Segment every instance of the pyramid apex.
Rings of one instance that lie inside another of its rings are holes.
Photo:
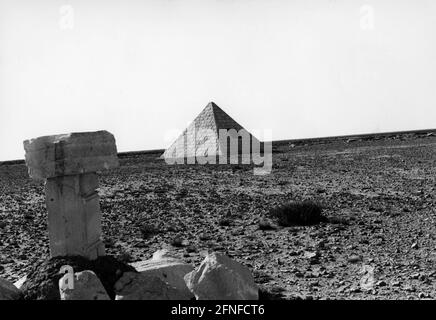
[[[221,111],[221,109],[215,102],[211,101],[207,104],[206,109],[210,109],[211,110],[214,112],[218,111],[216,110]]]

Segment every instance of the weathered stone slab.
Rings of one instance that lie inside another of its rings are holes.
[[[73,175],[101,171],[119,166],[114,135],[106,131],[98,131],[96,132],[88,132],[74,133],[41,137],[24,141],[25,157],[26,163],[28,167],[30,177],[41,180],[49,178],[67,175]]]
[[[20,290],[17,288],[10,282],[4,279],[0,278],[0,300],[15,300],[19,298],[20,294]]]
[[[138,272],[146,276],[157,277],[164,281],[181,292],[185,297],[185,299],[190,299],[194,297],[193,293],[188,288],[184,280],[184,276],[188,273],[194,270],[193,266],[173,257],[169,257],[166,252],[159,250],[154,254],[152,259],[136,262],[131,264]]]
[[[248,268],[224,255],[218,253],[208,254],[201,264],[198,270],[190,272],[185,276],[185,280],[188,287],[194,294],[197,300],[258,300],[258,288],[255,283],[252,274]]]
[[[92,260],[100,256],[104,255],[104,245],[101,240],[101,218],[98,194],[96,190],[98,186],[98,176],[94,173],[86,173],[88,174],[74,175],[52,178],[48,178],[45,186],[46,200],[46,204],[48,212],[48,224],[50,244],[50,252],[52,257],[58,256],[79,255],[86,257]]]
[[[85,271],[74,273],[73,289],[64,284],[68,283],[67,278],[70,275],[66,274],[59,280],[59,289],[61,300],[110,300],[110,298],[101,282],[97,276],[94,272],[89,270],[85,270]]]
[[[139,273],[129,272],[125,272],[121,278],[117,282],[114,287],[116,295],[115,300],[187,300],[187,297],[183,293],[156,276],[150,276]]]

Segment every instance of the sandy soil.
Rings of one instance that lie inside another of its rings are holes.
[[[209,250],[224,252],[250,268],[259,284],[271,290],[281,291],[286,298],[323,299],[389,299],[436,298],[436,183],[436,137],[410,134],[382,140],[317,142],[302,144],[285,142],[274,145],[273,170],[269,176],[253,176],[252,168],[244,166],[182,165],[168,166],[154,154],[122,156],[120,168],[102,175],[100,181],[101,209],[103,213],[103,231],[108,254],[121,254],[124,259],[137,260],[148,259],[155,250],[168,246],[181,258],[196,265],[202,260],[202,254]],[[29,180],[25,164],[2,164],[0,170],[0,277],[14,281],[27,273],[31,265],[48,257],[48,242],[43,185]],[[267,216],[270,209],[291,200],[318,200],[324,207],[324,213],[331,218],[330,222],[310,227],[278,227],[274,230],[260,231],[258,222]]]

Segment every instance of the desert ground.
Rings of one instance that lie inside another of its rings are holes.
[[[277,142],[273,144],[273,168],[270,175],[254,176],[252,167],[243,165],[168,165],[153,152],[120,154],[120,167],[101,175],[99,192],[103,223],[104,242],[108,253],[126,261],[147,260],[157,249],[168,248],[185,261],[198,266],[207,250],[221,252],[249,267],[259,285],[269,292],[286,299],[417,299],[436,298],[436,132],[408,133],[360,138]],[[8,162],[0,164],[0,277],[14,281],[27,274],[32,265],[48,258],[49,248],[43,183],[34,182],[29,177],[24,163]],[[273,207],[295,200],[311,200],[320,204],[329,221],[311,226],[281,227],[268,214]],[[271,221],[273,227],[266,231],[258,225],[263,220]]]

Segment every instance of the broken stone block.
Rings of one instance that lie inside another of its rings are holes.
[[[15,300],[19,298],[21,291],[17,288],[10,282],[4,279],[0,278],[0,300]]]
[[[72,282],[72,288],[68,278],[71,275],[65,274],[59,281],[59,289],[61,300],[110,300],[110,298],[98,277],[94,272],[89,270],[85,270],[85,271],[74,273],[74,278]]]
[[[188,273],[184,278],[188,287],[194,294],[197,300],[258,300],[258,288],[250,271],[248,268],[224,255],[217,253],[206,255],[198,270]]]
[[[30,177],[37,180],[45,179],[46,204],[48,212],[48,224],[50,244],[51,257],[79,255],[92,260],[104,255],[104,246],[101,240],[101,218],[98,192],[97,194],[98,180],[97,172],[119,166],[114,136],[106,131],[97,131],[48,136],[24,141],[24,146],[26,153],[25,157]]]
[[[116,295],[115,300],[188,300],[185,294],[176,288],[170,285],[157,276],[151,276],[133,272],[125,272],[121,278],[117,282],[114,287]]]
[[[186,285],[184,278],[186,274],[194,270],[193,266],[173,257],[168,256],[167,252],[162,253],[161,249],[154,254],[152,259],[143,261],[136,262],[131,264],[138,272],[144,275],[154,277],[159,277],[159,278],[178,290],[184,295],[186,299],[190,299],[194,297],[193,295]]]
[[[24,141],[25,156],[26,164],[28,167],[30,177],[37,180],[42,180],[50,178],[68,175],[74,175],[101,171],[117,167],[119,164],[117,156],[117,151],[114,136],[106,131],[98,131],[96,132],[89,132],[73,133],[41,137]]]

